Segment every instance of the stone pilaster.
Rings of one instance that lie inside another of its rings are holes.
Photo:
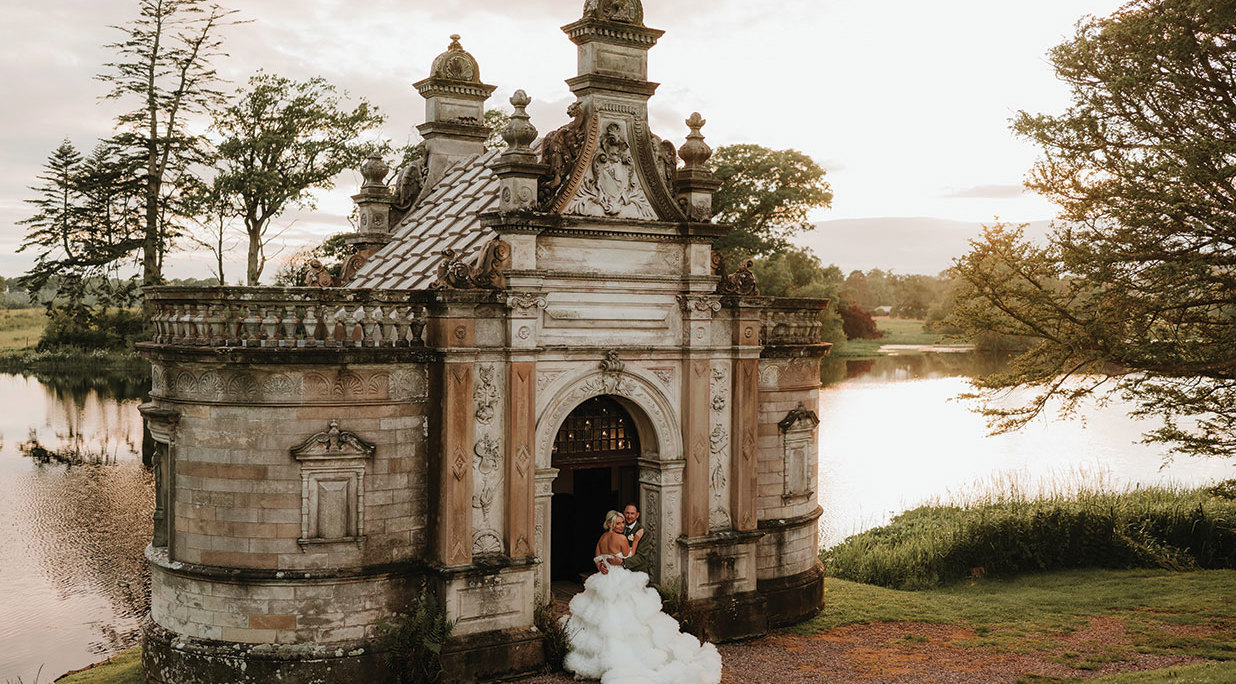
[[[737,353],[733,375],[731,484],[730,485],[732,522],[735,530],[752,531],[758,528],[757,502],[758,476],[757,472],[758,456],[759,386],[758,378],[760,345],[759,338],[761,309],[765,301],[759,300],[738,300],[730,302],[734,313],[733,330],[734,336],[733,343]]]
[[[536,469],[534,484],[535,501],[534,508],[534,535],[537,552],[544,558],[549,549],[552,536],[551,522],[552,486],[559,473],[558,469],[552,468]],[[551,598],[550,593],[549,565],[543,562],[536,568],[535,583],[535,592],[538,602],[545,603]]]
[[[693,538],[707,535],[709,531],[710,475],[710,416],[711,364],[706,350],[710,343],[713,314],[720,308],[719,299],[710,296],[686,295],[679,298],[684,314],[683,318],[685,345],[688,349],[685,365],[683,392],[683,441],[686,460],[685,487],[684,534]]]
[[[534,445],[535,441],[536,361],[520,361],[509,364],[508,387],[508,431],[506,513],[506,530],[507,554],[512,560],[535,557],[534,510],[535,468]]]
[[[442,377],[441,427],[437,474],[438,488],[435,560],[448,567],[466,565],[472,562],[473,523],[472,519],[474,432],[474,368],[476,361],[476,302],[469,292],[444,293],[437,304],[431,306],[427,328],[431,343],[443,352]]]

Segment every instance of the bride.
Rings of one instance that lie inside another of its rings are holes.
[[[632,554],[623,532],[625,523],[622,514],[611,510],[606,517],[603,534],[598,543],[595,561],[599,572],[586,579],[584,591],[571,599],[566,626],[570,647],[564,667],[579,678],[600,679],[603,684],[719,684],[722,672],[721,657],[712,643],[703,644],[690,634],[680,633],[678,622],[661,611],[661,599],[655,590],[647,586],[649,578],[645,573],[629,571],[622,567],[623,560]]]

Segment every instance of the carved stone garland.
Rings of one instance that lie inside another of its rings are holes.
[[[496,384],[496,372],[494,364],[480,365],[477,371],[478,378],[474,393],[475,408],[474,413],[479,431],[474,448],[473,469],[473,496],[472,501],[474,530],[472,542],[473,555],[489,555],[502,553],[504,547],[502,535],[498,530],[502,522],[494,519],[494,506],[503,488],[504,479],[501,441],[491,433],[496,416],[496,406],[501,393]]]
[[[728,413],[730,386],[727,368],[715,365],[712,370],[710,388],[712,396],[710,404],[713,427],[710,437],[710,498],[709,527],[714,530],[729,529],[732,525],[729,513],[729,483],[728,478],[731,456]]]

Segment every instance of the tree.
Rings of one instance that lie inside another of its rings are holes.
[[[716,243],[716,248],[724,252],[731,259],[736,256],[765,256],[788,248],[788,237],[813,227],[808,219],[811,211],[830,207],[833,195],[824,169],[808,156],[796,150],[775,150],[751,144],[720,146],[708,162],[715,176],[723,185],[713,198],[714,215],[718,222],[733,225],[734,230]]]
[[[212,267],[215,279],[221,287],[227,284],[225,272],[225,258],[238,244],[235,234],[235,213],[226,192],[221,188],[221,184],[217,181],[208,185],[197,181],[190,190],[186,191],[182,199],[184,205],[182,213],[190,218],[201,229],[193,232],[188,236],[191,242],[210,253],[214,262]]]
[[[838,313],[839,297],[843,281],[842,271],[835,265],[823,266],[818,258],[810,250],[791,247],[770,256],[755,259],[752,268],[758,282],[761,294],[768,296],[830,299],[833,303],[820,319],[824,326],[821,336],[823,340],[834,343],[843,342],[842,323]]]
[[[22,280],[31,296],[51,288],[53,297],[80,304],[90,297],[108,304],[127,305],[135,294],[132,282],[118,277],[126,259],[141,244],[137,197],[140,190],[135,180],[135,158],[117,145],[102,143],[85,159],[67,139],[50,156],[39,186],[31,188],[37,196],[26,201],[37,208],[36,214],[18,223],[30,227],[18,251],[37,250],[35,264]]]
[[[273,74],[259,73],[250,79],[248,91],[239,92],[237,101],[219,113],[213,126],[223,139],[218,146],[218,185],[228,196],[236,216],[242,220],[248,240],[247,282],[257,286],[266,263],[271,221],[293,206],[313,208],[313,189],[332,189],[335,177],[348,168],[356,168],[364,158],[381,148],[360,138],[384,122],[384,117],[364,99],[352,110],[341,109],[343,101],[334,87],[318,77],[301,83]]]
[[[1135,403],[1135,415],[1161,417],[1164,426],[1147,434],[1146,441],[1170,444],[1177,453],[1231,456],[1236,450],[1236,190],[1232,183],[1236,160],[1236,5],[1198,0],[1134,0],[1110,17],[1083,19],[1073,37],[1050,53],[1057,73],[1071,88],[1073,105],[1061,115],[1018,115],[1013,129],[1042,148],[1043,156],[1031,171],[1027,185],[1061,205],[1060,222],[1047,245],[1030,244],[1018,228],[990,227],[952,269],[961,282],[953,318],[966,332],[1024,336],[1034,343],[1006,372],[982,379],[981,386],[992,391],[1023,385],[1038,389],[1033,400],[1020,407],[988,410],[1000,429],[1018,428],[1059,398],[1067,414],[1085,397],[1116,392]]]
[[[108,71],[97,77],[112,86],[107,98],[136,101],[133,110],[119,117],[117,143],[139,150],[143,156],[143,203],[142,280],[144,285],[161,283],[163,260],[176,233],[174,199],[193,163],[203,161],[204,140],[189,131],[185,120],[195,115],[211,114],[224,101],[212,60],[224,55],[218,35],[234,12],[202,0],[140,0],[138,17],[123,27],[113,27],[125,34],[122,40],[108,46],[118,53],[118,61],[107,64]]]

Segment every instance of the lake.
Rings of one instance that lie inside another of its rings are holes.
[[[154,479],[141,464],[142,424],[137,408],[147,383],[129,376],[108,380],[78,374],[54,379],[0,375],[0,507],[0,646],[0,682],[21,679],[30,684],[42,666],[41,682],[48,682],[66,671],[86,666],[136,644],[141,617],[148,609],[149,576],[142,553],[150,538]],[[26,454],[41,455],[35,444],[70,460],[62,463],[51,457],[45,462]]]
[[[1179,457],[1164,465],[1165,446],[1139,444],[1142,433],[1157,426],[1153,421],[1138,421],[1127,417],[1127,405],[1117,400],[1102,408],[1088,401],[1077,420],[1061,421],[1053,414],[1040,417],[1023,431],[990,437],[984,416],[973,412],[974,404],[953,399],[973,389],[966,378],[998,368],[1002,360],[971,353],[934,353],[886,357],[866,361],[826,360],[820,406],[820,498],[823,509],[821,544],[830,547],[852,534],[883,524],[896,514],[935,500],[962,500],[1013,484],[1030,493],[1074,488],[1080,484],[1102,484],[1111,488],[1175,484],[1196,486],[1236,477],[1233,461]]]
[[[32,680],[41,665],[43,682],[116,653],[136,643],[141,617],[147,609],[148,575],[142,553],[151,533],[154,481],[141,462],[142,426],[137,407],[149,384],[135,375],[107,378],[81,374],[37,378],[0,375],[0,543],[0,681]],[[967,353],[890,356],[872,361],[827,360],[820,406],[820,493],[824,509],[822,543],[829,546],[925,501],[970,495],[993,482],[1017,481],[1029,489],[1098,481],[1114,486],[1169,483],[1200,484],[1236,477],[1236,468],[1226,462],[1180,459],[1162,468],[1163,448],[1134,444],[1145,426],[1127,418],[1119,406],[1087,407],[1084,422],[1039,421],[1022,433],[989,438],[983,418],[952,398],[969,389],[966,377],[996,367],[1000,361]],[[32,442],[71,461],[40,460]]]

